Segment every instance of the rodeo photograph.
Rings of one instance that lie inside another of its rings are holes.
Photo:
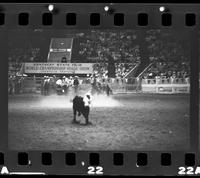
[[[70,29],[60,30],[36,29],[23,30],[22,29],[9,32],[8,45],[8,144],[10,150],[103,150],[147,150],[151,151],[170,150],[187,150],[190,145],[189,139],[190,117],[189,109],[190,105],[190,69],[191,53],[188,34],[182,30],[162,29],[126,30],[122,29],[112,30],[103,29],[77,30]]]

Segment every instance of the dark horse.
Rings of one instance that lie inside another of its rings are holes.
[[[83,99],[83,97],[79,96],[75,96],[73,100],[73,123],[80,123],[76,120],[76,116],[77,112],[79,117],[81,114],[83,115],[85,119],[85,124],[87,124],[85,125],[90,124],[89,119],[89,108],[87,107],[85,107]]]

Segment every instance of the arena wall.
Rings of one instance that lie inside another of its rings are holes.
[[[113,93],[113,94],[126,93],[144,92],[149,93],[172,93],[170,94],[177,93],[189,93],[190,91],[190,87],[189,80],[186,81],[181,79],[181,80],[178,79],[173,81],[165,79],[161,81],[153,79],[143,79],[141,80],[134,80],[136,81],[130,83],[126,82],[121,82],[114,80],[110,80],[109,85]],[[30,93],[28,92],[35,93],[40,93],[41,91],[41,86],[42,78],[40,77],[25,77],[22,83],[22,93]],[[89,91],[91,88],[91,84],[84,81],[84,79],[80,79],[80,83],[79,90],[85,91]]]
[[[152,79],[143,79],[141,84],[142,92],[157,93],[189,93],[190,91],[190,86],[189,79],[184,79],[186,80],[180,79],[175,79],[172,81],[173,80],[164,79],[160,80]]]

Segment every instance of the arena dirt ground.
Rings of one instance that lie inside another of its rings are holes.
[[[109,98],[105,96],[94,96],[93,101],[93,105],[91,108],[90,119],[93,125],[85,126],[83,116],[77,118],[82,122],[79,125],[71,123],[73,115],[72,108],[72,104],[69,97],[53,95],[49,96],[42,96],[38,94],[22,94],[14,96],[9,96],[9,102],[8,106],[9,110],[9,148],[13,150],[184,150],[189,148],[189,95],[185,94],[178,94],[174,95],[166,94],[150,94],[136,93],[134,94],[122,94],[114,95]]]

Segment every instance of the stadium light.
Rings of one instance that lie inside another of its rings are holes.
[[[164,12],[165,11],[165,7],[163,6],[162,5],[159,9],[160,12]]]
[[[48,9],[49,11],[53,11],[54,9],[54,5],[50,4],[48,7]]]
[[[114,14],[115,10],[112,5],[114,4],[110,4],[110,6],[105,6],[104,9],[107,13],[111,15]]]
[[[106,12],[109,10],[109,6],[105,6],[104,9]]]

